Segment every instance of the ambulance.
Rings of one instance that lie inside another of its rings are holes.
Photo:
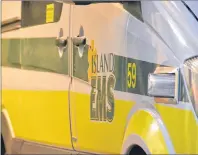
[[[81,1],[58,0],[58,1],[2,1],[1,46],[1,71],[2,75],[1,110],[1,146],[2,154],[114,154],[133,155],[138,154],[142,155],[151,154],[198,154],[198,2],[193,1]]]

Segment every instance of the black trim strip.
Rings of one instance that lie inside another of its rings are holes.
[[[187,4],[182,0],[181,2],[182,2],[193,16],[198,22],[198,18],[197,17]]]
[[[12,18],[2,21],[1,27],[2,25],[2,31],[0,32],[3,32],[1,33],[10,31],[15,30],[21,28],[21,19],[19,17],[16,17]]]

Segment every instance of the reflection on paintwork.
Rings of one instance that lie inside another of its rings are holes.
[[[192,104],[187,96],[188,102],[182,103],[172,102],[168,99],[163,100],[156,98],[149,97],[147,91],[149,73],[162,73],[173,72],[180,67],[187,58],[198,54],[198,39],[198,23],[181,1],[172,2],[168,1],[141,1],[141,2],[127,2],[127,8],[119,3],[102,3],[86,5],[73,5],[66,3],[60,5],[62,9],[54,10],[56,23],[44,23],[14,31],[3,33],[2,49],[3,71],[3,89],[2,94],[4,110],[8,111],[15,133],[15,138],[21,138],[26,144],[26,141],[37,143],[44,145],[92,153],[119,154],[123,149],[123,154],[127,154],[133,145],[137,145],[153,154],[194,154],[198,153],[197,140],[198,132],[197,119]],[[85,37],[87,41],[86,45],[81,49],[77,45],[69,44],[61,58],[54,42],[61,27],[64,31],[64,35],[70,42],[76,35]],[[130,141],[131,143],[124,147],[126,141],[132,134],[143,141]],[[39,17],[46,17],[46,9],[42,9],[43,14]],[[29,23],[39,23],[28,19]],[[134,3],[138,4],[137,7],[131,7]],[[61,13],[60,20],[56,18]],[[133,11],[138,10],[138,15]],[[27,145],[23,145],[23,151]],[[24,9],[28,12],[32,10]]]
[[[192,58],[186,61],[184,67],[184,74],[187,84],[187,88],[188,88],[191,99],[191,101],[194,105],[195,111],[198,116],[198,61],[197,57],[193,58]]]

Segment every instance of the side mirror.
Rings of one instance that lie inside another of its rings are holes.
[[[177,88],[176,84],[177,82],[175,73],[165,73],[161,74],[149,74],[148,79],[148,95],[153,97],[170,98],[176,98],[176,88]]]

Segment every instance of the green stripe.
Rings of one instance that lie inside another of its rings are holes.
[[[123,92],[127,92],[144,95],[147,95],[148,77],[148,74],[154,72],[157,66],[160,66],[157,64],[148,62],[130,58],[128,58],[120,56],[115,56],[115,67],[114,74],[116,78],[116,83],[115,90],[121,91]],[[130,87],[129,89],[127,83],[128,79],[128,63],[135,63],[136,65],[136,84],[135,88]]]
[[[66,49],[61,59],[58,53],[58,49],[55,45],[55,38],[32,38],[28,39],[2,39],[2,66],[21,67],[24,69],[52,72],[68,75],[68,50]],[[153,73],[158,65],[158,64],[148,62],[116,55],[114,55],[114,69],[113,73],[116,77],[116,81],[115,90],[126,92],[134,93],[136,94],[147,95],[148,75],[149,73]],[[88,59],[88,51],[89,45],[85,45],[84,52],[82,57],[79,56],[78,48],[75,46],[73,46],[73,76],[88,82],[88,70],[89,66]],[[137,68],[136,69],[136,88],[128,88],[127,82],[128,78],[128,63],[135,63]]]
[[[88,81],[88,66],[89,68],[88,59],[88,50],[89,46],[87,44],[84,49],[85,52],[83,54],[81,58],[79,55],[78,48],[75,46],[73,46],[73,65],[74,63],[73,68],[73,76],[83,80],[86,81]]]
[[[13,40],[7,39],[3,39],[2,42],[2,65],[4,66],[17,67],[17,68],[21,67],[20,60],[20,40],[18,39],[11,39]]]
[[[116,82],[115,89],[116,90],[124,92],[134,93],[136,94],[147,95],[148,78],[148,74],[154,72],[157,66],[165,66],[154,63],[152,63],[135,59],[125,57],[117,55],[114,55],[114,69],[113,73],[116,78]],[[74,59],[74,68],[73,73],[74,77],[76,77],[85,81],[88,82],[88,73],[87,73],[89,65],[88,62],[88,46],[84,49],[83,57],[80,57],[78,51],[76,47],[74,47],[73,53]],[[129,89],[127,84],[128,78],[128,63],[135,63],[137,68],[136,69],[136,84],[135,88],[130,87]]]
[[[5,66],[10,66],[15,67],[20,66],[24,68],[25,69],[30,69],[44,71],[49,71],[58,73],[63,74],[68,74],[68,51],[66,48],[63,55],[61,59],[59,56],[58,49],[55,45],[55,39],[57,38],[31,38],[29,39],[3,39],[2,42],[2,65]]]

